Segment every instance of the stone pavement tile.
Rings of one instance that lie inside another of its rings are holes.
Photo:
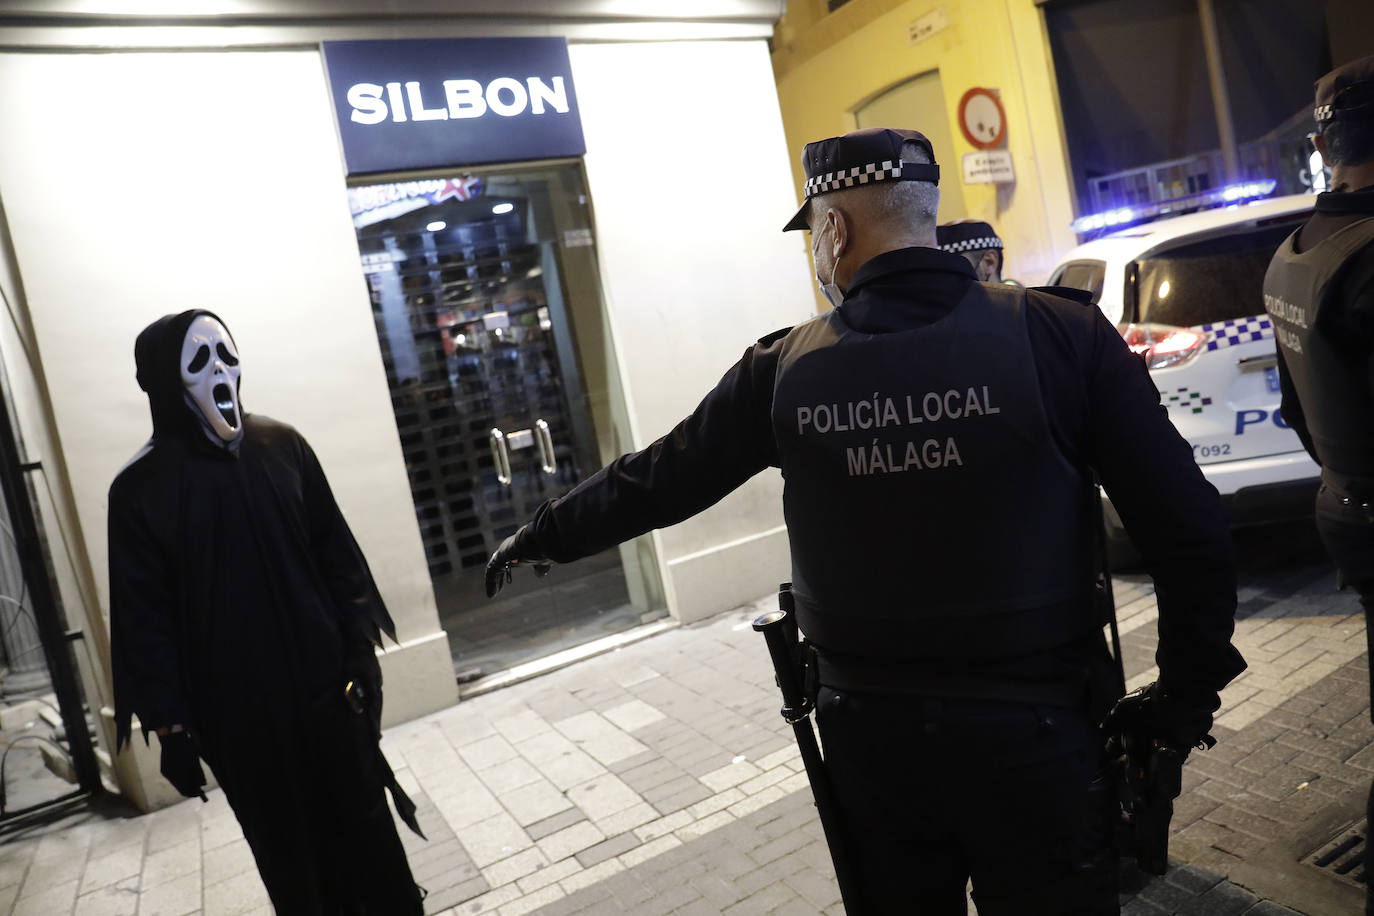
[[[1238,916],[1251,908],[1259,900],[1256,896],[1241,888],[1226,882],[1214,887],[1200,897],[1185,904],[1177,910],[1178,916]]]
[[[590,867],[610,858],[620,855],[642,845],[642,841],[632,832],[627,832],[612,836],[604,841],[580,851],[576,855],[577,860],[585,867]]]
[[[665,719],[665,714],[656,708],[638,699],[633,699],[625,703],[607,710],[604,714],[607,719],[626,732],[633,732]]]
[[[139,896],[139,916],[181,916],[199,911],[202,904],[202,887],[200,874],[193,873],[159,885]]]
[[[567,796],[550,782],[540,777],[535,781],[499,796],[498,800],[507,811],[523,826],[542,822],[574,806]]]
[[[582,821],[537,841],[537,845],[550,862],[558,862],[583,850],[604,841],[605,836],[592,822]]]
[[[1204,894],[1222,881],[1221,876],[1210,873],[1195,866],[1185,864],[1181,865],[1171,863],[1168,873],[1164,877],[1165,881],[1196,895]]]
[[[838,888],[833,881],[808,871],[803,871],[786,877],[785,882],[816,910],[822,910],[840,899]]]
[[[493,794],[500,796],[526,785],[540,781],[542,777],[538,769],[520,757],[516,756],[485,768],[475,769],[476,775]]]
[[[709,901],[698,897],[685,905],[671,911],[676,916],[720,916],[721,910]],[[785,911],[781,909],[773,912],[779,916],[786,916]]]
[[[204,852],[202,872],[204,884],[209,887],[239,875],[247,871],[256,871],[256,863],[251,850],[246,840],[241,838],[231,843]]]
[[[80,856],[76,856],[69,859],[56,859],[40,863],[36,862],[28,867],[18,896],[21,900],[27,897],[46,892],[50,889],[71,881],[77,881],[82,877],[86,859]]]
[[[239,874],[213,885],[205,885],[204,890],[204,916],[240,916],[270,903],[266,890],[255,868]]]
[[[609,765],[643,753],[649,749],[645,745],[619,728],[599,713],[589,711],[554,723],[554,727],[577,746],[603,765]]]
[[[203,853],[243,838],[242,830],[232,812],[227,807],[222,811],[202,818],[200,840]]]
[[[19,888],[19,884],[13,884],[7,887],[0,888],[0,912],[8,913],[18,897]]]
[[[492,767],[519,756],[513,745],[503,736],[498,734],[457,746],[458,752],[466,764],[474,770],[478,771]]]
[[[558,788],[565,792],[592,779],[607,773],[606,768],[587,753],[574,746],[572,749],[538,765],[541,774]]]
[[[471,829],[460,832],[459,838],[474,863],[480,867],[490,865],[531,846],[533,842],[510,814],[502,813],[473,825]]]
[[[427,793],[449,830],[459,833],[484,820],[504,813],[504,809],[495,796],[476,780],[453,787],[443,786],[430,787]]]
[[[516,882],[521,892],[528,894],[558,882],[583,868],[581,863],[571,856],[554,864],[538,870]]]
[[[620,779],[612,774],[606,773],[567,789],[567,797],[593,820],[599,820],[622,811],[640,803],[640,796]]]
[[[537,841],[586,819],[586,813],[575,807],[571,807],[556,814],[525,826],[526,832],[533,840]]]
[[[13,844],[14,847],[24,846],[24,850],[16,849],[17,857],[25,862],[46,862],[76,858],[84,860],[88,853],[92,838],[90,830],[68,829],[50,833],[35,843],[23,844]],[[0,860],[0,868],[9,863],[9,856]]]
[[[1243,916],[1303,916],[1299,912],[1271,901],[1262,900],[1244,912]]]
[[[77,895],[78,882],[75,878],[59,884],[48,886],[28,896],[21,896],[10,912],[10,916],[52,916],[71,912]]]
[[[719,793],[761,775],[759,768],[754,764],[746,760],[741,759],[733,761],[725,766],[704,774],[700,777],[701,781],[715,792]]]
[[[686,808],[712,796],[712,792],[693,777],[684,776],[672,782],[644,792],[644,799],[660,812],[666,815]]]
[[[563,898],[563,890],[556,886],[550,886],[520,898],[499,908],[498,912],[499,916],[522,916],[548,904],[553,903]]]
[[[552,730],[550,723],[531,709],[525,708],[513,714],[496,720],[492,723],[495,729],[508,741],[514,744]]]
[[[602,881],[611,876],[624,870],[624,865],[616,859],[609,859],[582,871],[574,873],[560,882],[565,891],[570,894],[585,887],[589,887]]]
[[[196,832],[180,844],[149,854],[144,858],[140,886],[145,891],[166,882],[194,872],[199,873],[202,866],[202,859],[199,843],[199,833]]]
[[[483,868],[481,874],[491,887],[498,887],[512,883],[538,871],[548,865],[549,861],[539,848],[531,848]]]
[[[486,881],[478,877],[440,888],[430,888],[422,882],[418,882],[429,889],[429,894],[425,899],[425,908],[427,913],[435,913],[453,906],[464,905],[468,901],[479,898],[491,891]]]
[[[74,916],[133,916],[140,908],[140,897],[135,882],[125,880],[115,884],[105,886],[88,894],[82,894],[77,897],[73,912]],[[195,908],[199,908],[199,898],[197,894]]]
[[[1137,896],[1122,906],[1120,916],[1170,916],[1171,910],[1161,907],[1150,901]]]
[[[761,916],[772,912],[790,901],[797,899],[796,894],[782,882],[774,882],[723,911],[724,916]]]

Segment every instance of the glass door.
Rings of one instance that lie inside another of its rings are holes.
[[[569,161],[351,187],[350,198],[399,433],[442,624],[447,631],[459,681],[471,681],[665,615],[647,539],[556,570],[545,579],[519,574],[495,602],[486,600],[482,579],[487,558],[542,502],[565,492],[619,452],[623,414],[600,296],[590,215],[579,161]]]

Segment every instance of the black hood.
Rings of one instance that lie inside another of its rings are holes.
[[[200,422],[186,402],[180,367],[181,351],[189,325],[199,316],[208,316],[219,322],[234,339],[225,322],[214,313],[203,309],[192,309],[173,315],[166,315],[146,327],[137,337],[135,347],[136,375],[139,386],[148,394],[155,436],[173,433],[186,433],[198,441],[202,436],[199,427]]]

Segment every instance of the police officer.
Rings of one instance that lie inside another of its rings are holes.
[[[1316,524],[1345,582],[1356,590],[1364,607],[1369,637],[1369,614],[1374,608],[1374,55],[1327,73],[1315,84],[1316,147],[1332,171],[1332,191],[1317,195],[1314,215],[1279,247],[1266,274],[1263,297],[1274,325],[1278,348],[1282,415],[1322,470],[1322,483],[1316,498]],[[1366,868],[1374,868],[1374,851],[1366,847]],[[1374,819],[1374,785],[1367,806]],[[1374,915],[1373,895],[1366,910]]]
[[[936,231],[937,246],[940,250],[961,255],[968,259],[973,266],[978,280],[984,282],[1003,283],[1002,272],[1004,261],[1004,244],[991,225],[983,221],[969,219],[938,225]]]
[[[570,561],[690,517],[770,465],[782,468],[798,623],[821,652],[818,715],[827,761],[852,842],[868,913],[962,913],[967,879],[983,916],[1117,912],[1114,859],[1107,845],[1109,803],[1097,774],[1101,746],[1095,723],[1111,696],[1090,707],[1093,674],[1108,667],[1101,621],[1090,608],[1092,468],[1096,468],[1154,572],[1161,620],[1156,730],[1185,750],[1208,730],[1220,689],[1245,666],[1230,645],[1236,592],[1228,529],[1219,499],[1168,420],[1147,371],[1097,309],[1049,292],[978,283],[969,260],[935,248],[938,171],[928,139],[912,130],[863,129],[805,146],[806,201],[784,229],[810,229],[818,281],[834,310],[752,344],[690,416],[647,449],[617,459],[559,499],[549,501],[495,552],[488,566],[488,591],[497,590],[513,565]]]

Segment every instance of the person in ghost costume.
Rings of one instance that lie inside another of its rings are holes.
[[[240,368],[237,348],[221,319],[206,310],[193,310],[160,318],[138,335],[135,350],[138,383],[150,398],[153,437],[117,475],[110,489],[108,507],[112,651],[118,747],[130,738],[132,716],[160,738],[162,774],[185,796],[203,798],[201,758],[210,766],[240,823],[275,908],[280,914],[420,914],[422,892],[415,884],[384,795],[389,788],[398,811],[415,832],[414,806],[400,789],[380,749],[381,675],[375,651],[383,631],[394,639],[394,625],[310,446],[292,426],[243,411],[239,396]]]

